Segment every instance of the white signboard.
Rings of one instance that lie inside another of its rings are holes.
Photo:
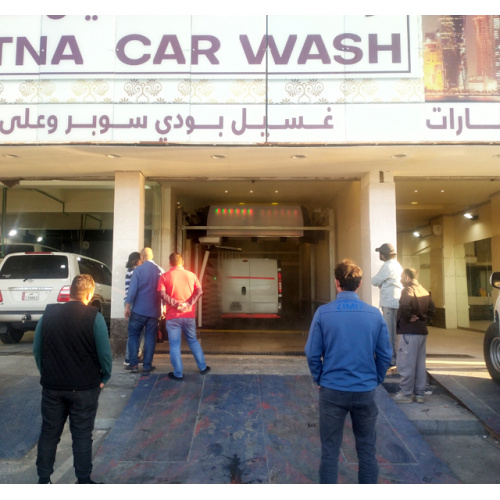
[[[425,102],[422,19],[416,16],[0,16],[0,143],[192,143],[209,144],[423,142],[467,142],[498,141],[500,134],[500,102]]]

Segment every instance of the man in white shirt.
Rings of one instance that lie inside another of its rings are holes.
[[[392,243],[385,243],[374,250],[379,253],[380,260],[384,262],[377,274],[371,278],[372,285],[380,288],[380,307],[388,328],[390,341],[393,353],[391,362],[391,366],[395,366],[397,349],[396,325],[397,313],[399,306],[399,301],[403,287],[401,283],[401,275],[403,268],[396,259],[396,253]]]

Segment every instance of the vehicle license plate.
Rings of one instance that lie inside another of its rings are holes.
[[[39,299],[39,293],[37,292],[23,292],[22,299],[24,301],[38,301]]]

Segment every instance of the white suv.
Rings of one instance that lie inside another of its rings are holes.
[[[111,304],[111,273],[108,267],[101,262],[78,254],[59,252],[26,252],[8,254],[0,265],[0,340],[4,343],[16,343],[20,341],[26,331],[34,330],[38,321],[44,312],[46,305],[69,300],[70,286],[75,276],[81,274],[89,274],[93,276],[96,286],[91,305],[98,308],[109,324]]]

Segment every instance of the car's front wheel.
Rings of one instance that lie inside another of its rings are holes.
[[[16,343],[20,342],[24,334],[24,331],[15,329],[11,327],[9,327],[6,332],[0,332],[0,340],[5,344],[9,344]]]
[[[492,379],[498,384],[500,384],[500,332],[498,323],[492,323],[487,329],[485,335],[483,347],[485,361],[489,373]]]

